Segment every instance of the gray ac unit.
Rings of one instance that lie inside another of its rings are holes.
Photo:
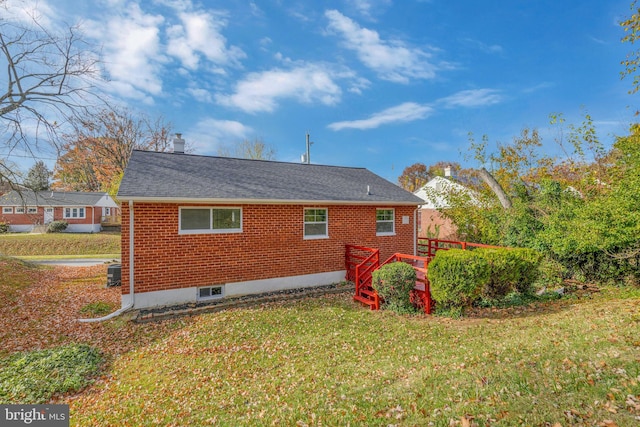
[[[108,266],[107,273],[107,287],[120,286],[121,284],[121,264],[113,264]]]

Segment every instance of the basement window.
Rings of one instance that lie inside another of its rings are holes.
[[[218,207],[214,208],[194,207],[181,207],[179,215],[179,234],[186,234],[221,233],[237,233],[242,232],[242,209],[233,207]]]
[[[379,236],[391,235],[395,235],[394,220],[394,209],[376,209],[376,235]]]
[[[224,285],[216,285],[214,286],[210,286],[202,287],[198,288],[198,301],[207,300],[221,298],[224,296]]]

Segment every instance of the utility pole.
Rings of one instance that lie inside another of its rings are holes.
[[[314,143],[310,141],[310,135],[308,131],[306,134],[306,153],[301,156],[302,163],[309,164],[310,164],[310,146]]]

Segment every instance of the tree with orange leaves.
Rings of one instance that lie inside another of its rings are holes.
[[[71,191],[106,191],[112,194],[116,193],[123,172],[134,149],[140,149],[156,151],[168,151],[171,146],[171,126],[161,118],[152,120],[146,116],[135,116],[128,110],[103,110],[100,114],[82,117],[75,124],[76,131],[72,134],[64,136],[59,155],[54,171],[54,188]]]

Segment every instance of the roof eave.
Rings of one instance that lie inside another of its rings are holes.
[[[387,205],[402,206],[419,206],[421,202],[382,200],[356,200],[295,200],[273,199],[239,199],[217,198],[187,198],[165,197],[154,197],[126,196],[118,195],[118,199],[123,202],[127,201],[147,203],[170,203],[174,204],[178,203],[193,204],[229,204],[238,205],[263,204],[308,205],[378,205],[383,206]]]

